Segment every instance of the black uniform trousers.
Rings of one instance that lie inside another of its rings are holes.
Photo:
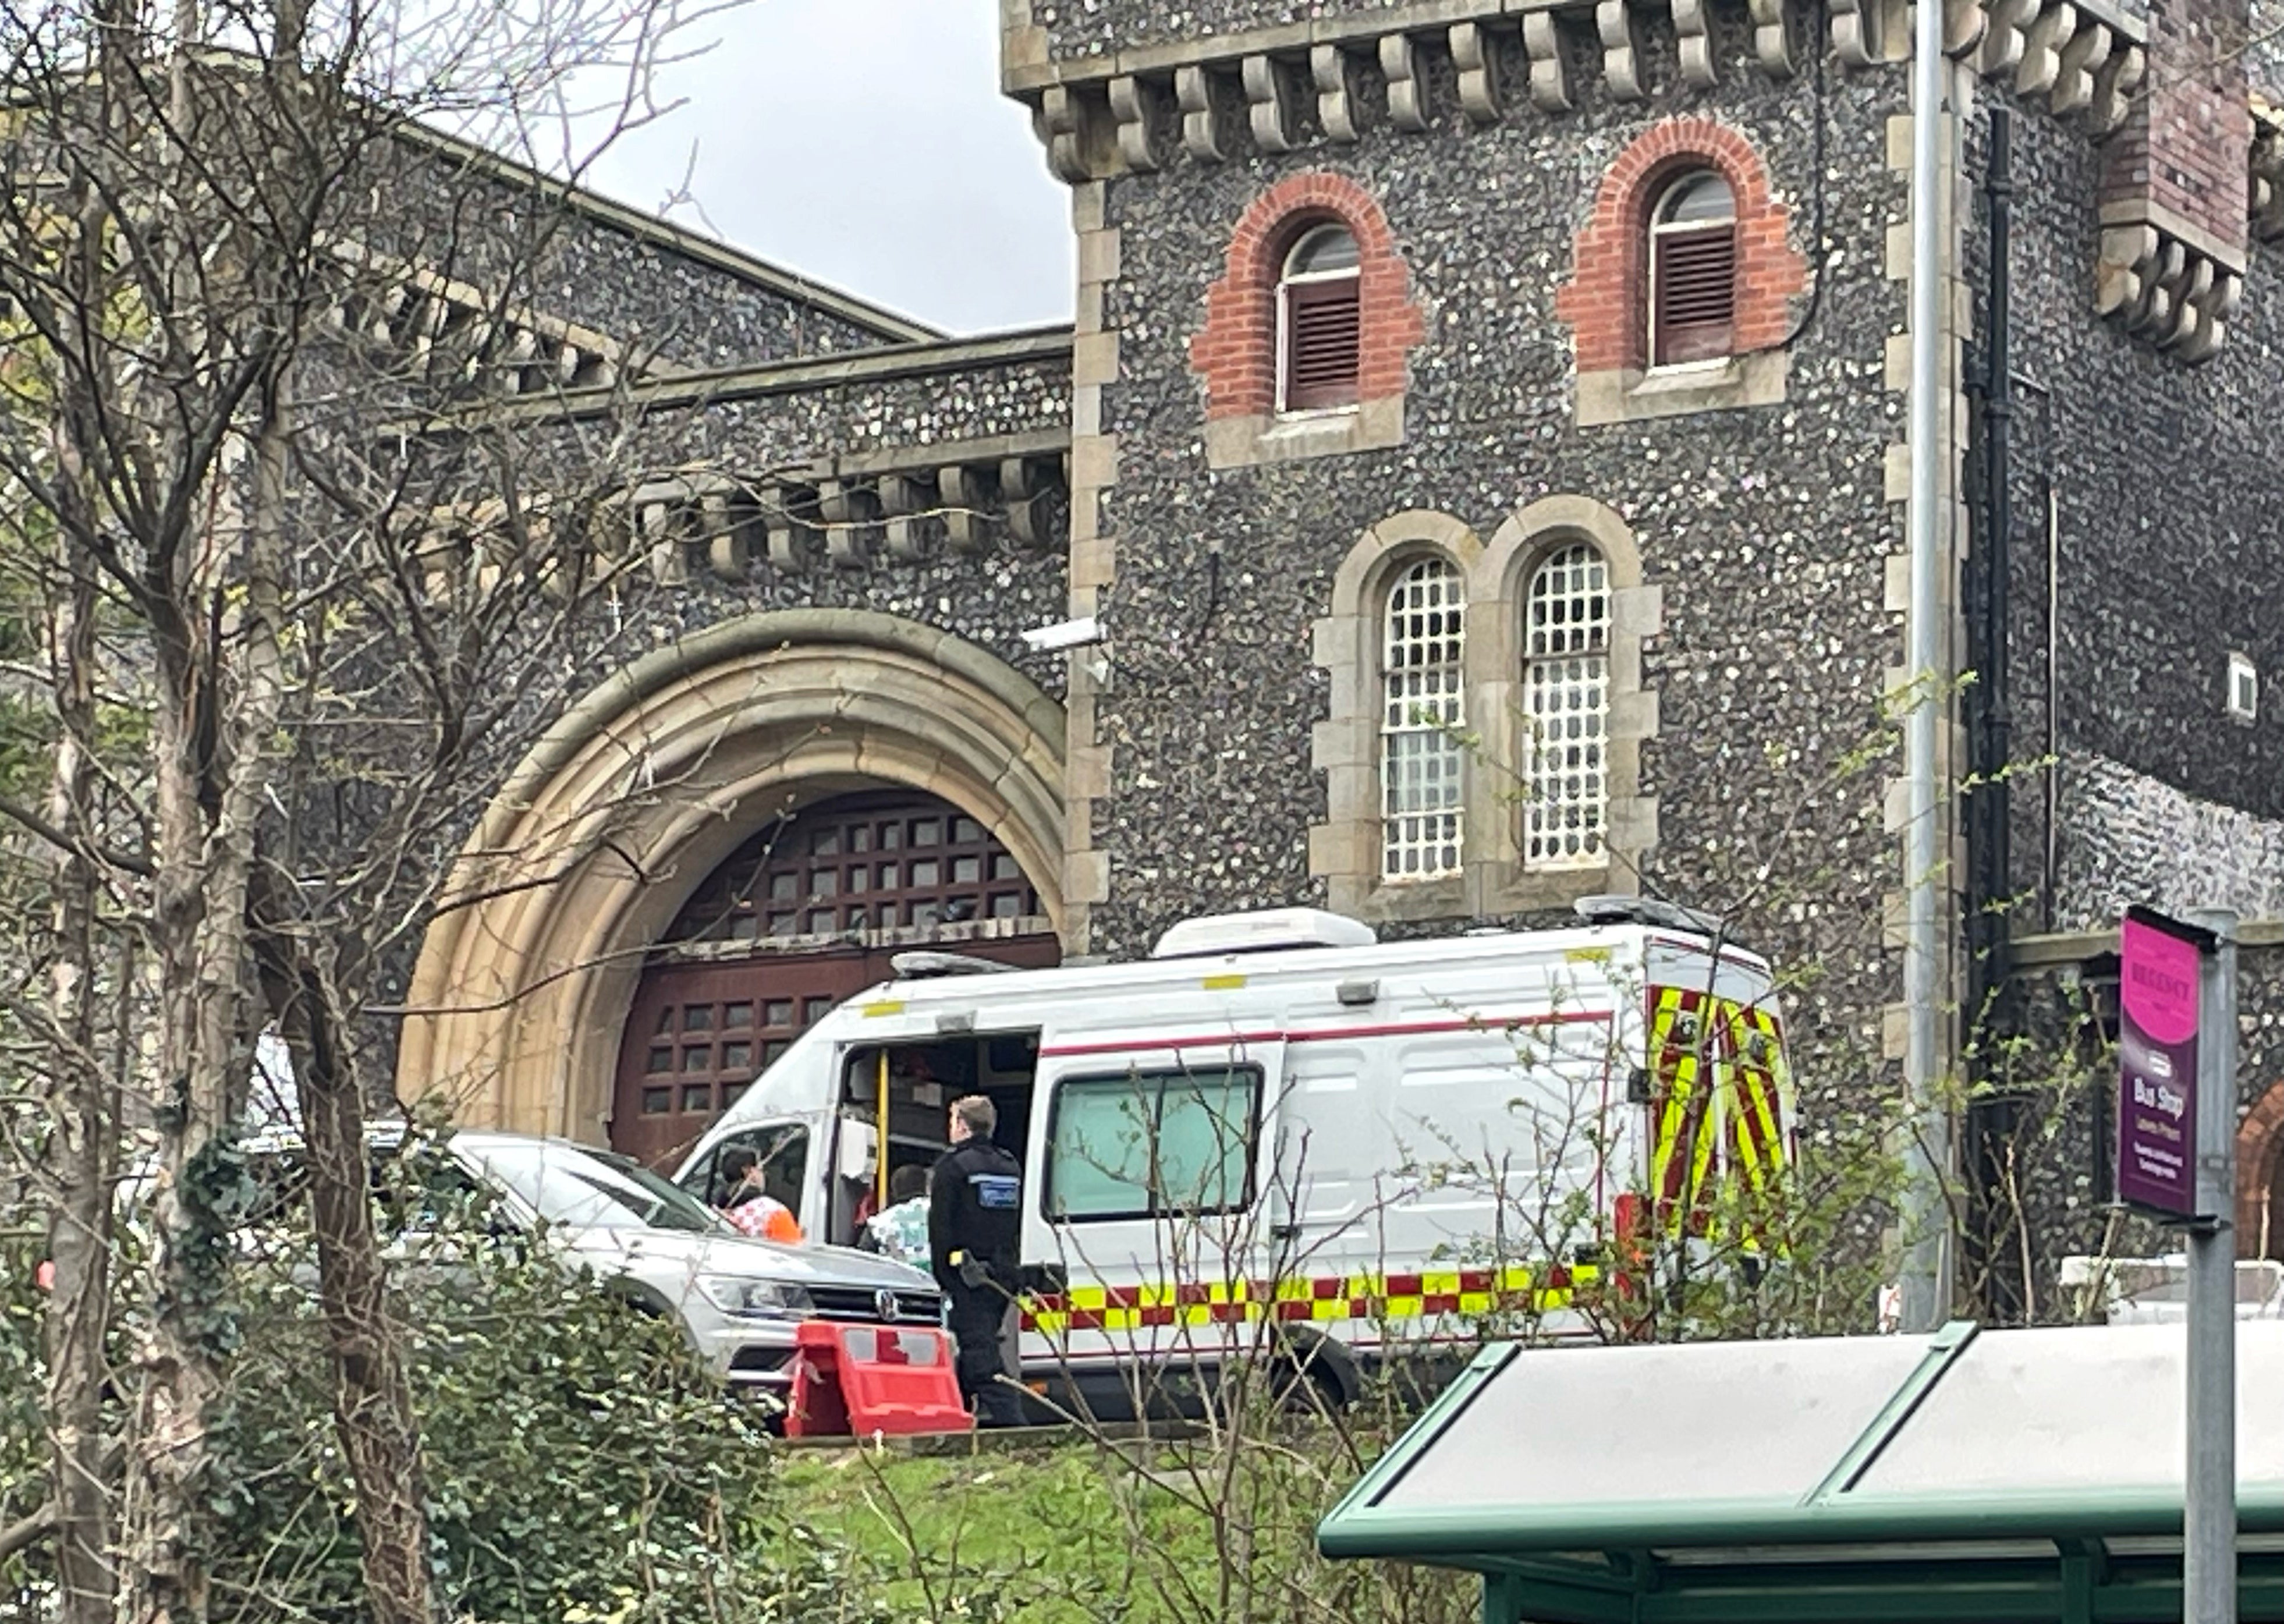
[[[1017,1374],[1008,1356],[1008,1325],[1014,1308],[1009,1292],[992,1284],[973,1286],[960,1281],[947,1291],[949,1330],[956,1346],[956,1372],[960,1392],[982,1426],[1013,1426],[1022,1423],[1022,1408],[1018,1389],[997,1378]]]

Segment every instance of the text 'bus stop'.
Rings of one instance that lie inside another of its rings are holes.
[[[1958,1323],[1928,1339],[1892,1337],[1568,1349],[1489,1348],[1326,1517],[1318,1536],[1327,1557],[1397,1558],[1482,1573],[1485,1624],[1796,1624],[1828,1620],[1983,1624],[2171,1624],[2180,1618],[2184,1433],[2184,1335],[2178,1325],[1987,1331]],[[2238,1338],[2241,1618],[2284,1621],[2284,1325],[2246,1323]]]

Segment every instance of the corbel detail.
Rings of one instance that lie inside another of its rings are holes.
[[[1356,66],[1347,52],[1334,43],[1318,43],[1310,50],[1310,75],[1316,93],[1318,121],[1330,139],[1345,144],[1357,142],[1361,137]]]
[[[826,556],[833,564],[842,568],[863,568],[872,560],[872,502],[868,493],[850,482],[834,478],[818,481],[817,500],[818,511],[825,527]]]
[[[1057,175],[1074,181],[1163,168],[1177,129],[1182,152],[1201,162],[1227,163],[1246,148],[1277,156],[1318,144],[1357,144],[1373,123],[1415,134],[1433,129],[1438,112],[1420,52],[1449,51],[1460,111],[1477,127],[1504,122],[1525,97],[1541,113],[1570,113],[1578,104],[1562,45],[1565,31],[1592,26],[1600,71],[1615,101],[1641,101],[1654,90],[1639,43],[1643,13],[1655,12],[1654,0],[1415,0],[1376,30],[1362,8],[1248,35],[1225,56],[1171,62],[1159,48],[1091,65],[1065,63],[1036,93],[1033,119]],[[1984,76],[2009,75],[2015,88],[2099,137],[2124,122],[2147,66],[2139,24],[2108,0],[1943,0],[1945,50]],[[1900,60],[1907,0],[1828,0],[1830,47],[1846,66],[1872,66]],[[1774,79],[1798,75],[1803,12],[1790,0],[1744,0],[1755,65]],[[1706,89],[1718,81],[1717,0],[1666,0],[1683,84]],[[1520,31],[1521,58],[1502,63]],[[1380,83],[1365,70],[1376,60]]]
[[[2096,288],[2097,310],[2128,332],[2186,363],[2202,362],[2218,351],[2241,294],[2242,275],[2158,225],[2147,222],[2125,222],[2104,227]]]
[[[1763,68],[1774,77],[1789,78],[1795,71],[1785,0],[1748,0],[1748,15],[1753,26],[1755,53]]]
[[[2084,114],[2092,107],[2098,74],[2108,59],[2116,38],[2108,28],[2094,27],[2078,31],[2060,53],[2057,78],[2049,94],[2049,105],[2055,113],[2064,115]]]
[[[1286,71],[1276,59],[1264,54],[1244,58],[1240,74],[1248,105],[1249,129],[1255,146],[1265,153],[1281,154],[1291,152],[1300,144]]]
[[[1484,27],[1475,21],[1452,24],[1448,32],[1448,46],[1459,72],[1459,92],[1461,106],[1471,121],[1482,127],[1497,123],[1505,116],[1495,42]]]
[[[2284,238],[2284,125],[2257,120],[2249,161],[2248,202],[2250,230],[2257,239],[2270,243]]]
[[[819,535],[816,527],[796,512],[795,494],[782,488],[769,488],[761,493],[761,506],[766,537],[766,552],[771,569],[781,572],[796,571],[817,556]]]
[[[1130,172],[1149,172],[1160,168],[1153,144],[1153,126],[1161,92],[1147,82],[1134,75],[1122,75],[1109,82],[1108,105],[1116,126],[1116,144],[1121,161]]]
[[[1706,0],[1670,0],[1670,14],[1676,30],[1684,79],[1694,88],[1710,88],[1718,82]]]
[[[882,527],[888,557],[900,562],[919,562],[927,556],[927,535],[934,491],[911,474],[894,473],[882,475],[878,484],[879,502],[884,521]]]
[[[1431,121],[1427,87],[1418,73],[1417,49],[1410,36],[1399,33],[1382,36],[1379,43],[1379,59],[1387,84],[1390,121],[1399,129],[1414,133],[1426,132]]]
[[[1525,13],[1521,35],[1529,67],[1530,99],[1542,111],[1553,113],[1571,111],[1574,105],[1568,69],[1552,12],[1541,11]]]
[[[1641,100],[1646,93],[1639,74],[1639,56],[1632,12],[1626,0],[1599,0],[1595,9],[1596,32],[1602,49],[1603,73],[1614,97],[1622,101]]]
[[[966,553],[981,552],[989,543],[991,522],[985,510],[985,500],[977,474],[963,465],[948,465],[938,471],[937,492],[948,541],[955,550]]]
[[[1844,66],[1861,68],[1884,63],[1888,28],[1887,0],[1831,0],[1830,25],[1834,49]]]
[[[1227,150],[1219,123],[1211,74],[1204,66],[1185,66],[1176,70],[1175,82],[1177,102],[1182,119],[1184,149],[1192,156],[1204,161],[1219,163],[1227,160]]]
[[[1050,168],[1058,177],[1072,184],[1102,176],[1110,168],[1104,147],[1116,151],[1115,140],[1107,144],[1100,130],[1108,114],[1107,106],[1098,109],[1093,98],[1099,95],[1107,104],[1107,91],[1096,85],[1060,85],[1048,86],[1034,115],[1035,131],[1046,147]]]
[[[2107,135],[2124,121],[2147,65],[2142,45],[2092,10],[2072,0],[1946,0],[1946,49],[1988,77],[2011,76],[2018,95],[2045,98],[2050,111],[2059,116],[2082,116],[2091,135]]]

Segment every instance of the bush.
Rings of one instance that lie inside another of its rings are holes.
[[[725,1395],[692,1360],[673,1322],[642,1316],[520,1246],[477,1240],[454,1246],[450,1268],[406,1271],[395,1306],[419,1410],[439,1616],[473,1621],[546,1620],[551,1624],[763,1624],[825,1618],[874,1624],[839,1555],[794,1529],[759,1409]],[[213,1615],[218,1624],[351,1624],[364,1618],[352,1484],[333,1430],[328,1348],[303,1247],[237,1275],[230,1306],[243,1339],[210,1420]],[[0,1242],[0,1526],[35,1509],[45,1487],[36,1243]],[[42,1618],[47,1555],[36,1548],[0,1567],[0,1620]]]
[[[447,1269],[413,1272],[400,1303],[421,1423],[434,1573],[450,1616],[472,1620],[754,1621],[810,1617],[841,1578],[830,1552],[773,1539],[786,1514],[759,1411],[723,1394],[693,1363],[673,1323],[639,1315],[520,1247],[475,1242]],[[323,1326],[308,1292],[282,1278],[249,1298],[246,1343],[215,1422],[217,1620],[356,1620],[362,1612],[351,1486],[333,1434]]]

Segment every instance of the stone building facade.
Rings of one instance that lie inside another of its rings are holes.
[[[583,204],[540,307],[645,362],[519,406],[545,424],[634,423],[657,474],[627,494],[651,560],[596,652],[595,684],[508,776],[471,849],[544,847],[628,769],[619,740],[640,737],[682,786],[637,832],[644,879],[567,846],[560,883],[440,917],[409,982],[403,1042],[402,1083],[458,1079],[477,1114],[669,1155],[824,1001],[856,988],[895,944],[928,939],[1028,957],[1134,954],[1185,914],[1306,902],[1411,933],[1563,917],[1583,895],[1640,892],[1718,913],[1792,975],[1787,1008],[1809,1121],[1895,1088],[1903,878],[1893,716],[1904,662],[1909,91],[1894,0],[1003,0],[1003,89],[1027,104],[1071,202],[1079,277],[1071,328],[952,341],[626,212]],[[2231,0],[1957,0],[1948,7],[1944,578],[1988,549],[2011,583],[2008,921],[2029,1007],[2053,978],[2100,979],[2102,927],[2128,899],[2284,917],[2284,707],[2257,691],[2284,671],[2284,571],[2264,522],[2284,501],[2263,402],[2278,374],[2284,131],[2254,114]],[[1982,187],[1994,109],[2014,130],[2012,526],[1998,538],[1977,516],[1991,278]],[[1948,933],[1995,900],[1967,894],[1967,720],[1978,651],[1963,595],[1945,610],[1944,695]],[[2249,1188],[2266,1201],[2284,1062],[2257,999],[2246,1081]],[[2038,1205],[2039,1248],[2080,1245],[2090,1201],[2065,1167]],[[1091,615],[1100,642],[1043,654],[1024,630]],[[1955,947],[1945,976],[1963,1004],[1969,966]]]

